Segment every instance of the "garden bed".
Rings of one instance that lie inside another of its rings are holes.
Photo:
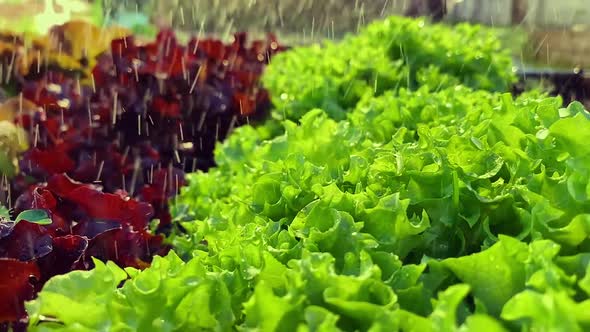
[[[249,42],[246,33],[237,33],[231,42],[197,36],[183,42],[168,28],[147,42],[137,41],[129,31],[114,28],[105,49],[84,47],[93,28],[80,22],[52,29],[53,36],[29,43],[9,34],[0,58],[12,99],[2,104],[2,198],[7,204],[0,221],[0,270],[0,313],[0,331],[89,331],[112,330],[137,331],[482,331],[589,330],[590,274],[589,114],[578,101],[587,97],[582,73],[551,73],[561,99],[529,84],[531,79],[544,80],[546,73],[523,72],[521,85],[510,54],[491,30],[466,24],[450,26],[394,16],[369,24],[356,34],[318,44],[285,48],[274,35]]]

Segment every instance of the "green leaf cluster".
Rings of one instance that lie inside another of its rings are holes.
[[[590,148],[585,142],[590,126],[586,111],[577,102],[563,109],[560,100],[531,93],[515,100],[509,95],[453,87],[435,93],[402,91],[404,99],[388,103],[389,94],[361,101],[346,121],[335,121],[320,109],[306,113],[299,123],[284,121],[285,133],[271,140],[261,140],[261,130],[248,126],[240,128],[217,150],[218,167],[207,173],[195,173],[174,206],[178,230],[170,239],[184,263],[174,254],[156,260],[152,267],[142,272],[100,268],[90,272],[76,272],[50,281],[38,298],[27,306],[34,317],[56,317],[60,323],[31,323],[39,329],[104,330],[180,331],[190,326],[198,330],[223,331],[411,331],[548,330],[583,331],[589,328],[590,192],[588,167]],[[111,275],[120,275],[107,287],[85,284]],[[86,309],[99,296],[109,296],[95,313]],[[125,278],[130,278],[119,290],[115,287]],[[81,296],[80,289],[96,292]]]
[[[463,25],[463,34],[435,40],[435,31],[452,35],[445,27],[424,25],[419,21],[394,18],[373,25],[347,43],[374,47],[344,49],[346,42],[322,49],[313,47],[292,50],[301,57],[284,56],[273,70],[298,67],[298,73],[267,73],[271,89],[287,95],[278,110],[287,112],[286,120],[259,127],[241,126],[216,149],[217,168],[189,175],[189,184],[173,202],[174,228],[168,239],[176,251],[163,258],[157,257],[150,268],[140,271],[97,262],[95,271],[75,272],[50,280],[37,299],[28,303],[32,331],[384,331],[585,331],[590,329],[590,149],[590,118],[579,102],[562,108],[562,100],[531,91],[517,98],[502,92],[512,78],[500,68],[510,67],[487,46],[482,49],[482,63],[467,57],[464,69],[456,60],[478,51],[477,43],[467,52],[469,37],[485,45],[485,40],[469,36],[478,29]],[[332,47],[333,55],[375,60],[363,81],[361,65],[337,75],[324,75],[353,60],[329,62],[324,54]],[[393,50],[388,37],[402,38],[420,66],[391,66]],[[403,71],[411,84],[391,83],[375,90],[371,70],[398,83],[396,70]],[[423,68],[425,60],[436,65],[427,75],[409,68]],[[342,93],[344,82],[350,82],[355,98]],[[314,83],[326,90],[319,96],[310,98]],[[449,78],[437,81],[433,73]],[[454,51],[437,58],[438,52]]]
[[[17,158],[18,154],[28,149],[28,140],[26,132],[21,128],[8,121],[0,121],[0,172],[1,174],[10,178],[16,175],[19,171]]]
[[[401,87],[414,90],[421,86],[429,86],[432,91],[461,84],[476,89],[495,91],[507,91],[515,80],[510,51],[503,48],[494,31],[477,25],[461,24],[453,26],[431,24],[426,21],[394,16],[370,24],[357,35],[349,35],[339,42],[328,41],[306,47],[299,47],[276,56],[267,68],[262,80],[270,92],[276,108],[274,114],[275,118],[296,120],[311,109],[320,108],[336,119],[343,120],[347,114],[365,94],[380,95],[387,91],[396,91]]]

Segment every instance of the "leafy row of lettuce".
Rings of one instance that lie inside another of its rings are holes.
[[[276,107],[273,116],[277,119],[297,120],[304,114],[314,108],[321,108],[333,118],[341,120],[368,93],[379,96],[389,91],[396,91],[401,88],[416,89],[427,84],[433,91],[462,84],[470,88],[501,92],[508,91],[516,80],[509,50],[503,48],[494,31],[477,25],[459,24],[452,27],[445,25],[432,25],[421,19],[412,19],[394,16],[371,24],[356,35],[350,35],[337,42],[328,41],[306,47],[300,47],[275,57],[265,72],[263,83],[271,94],[273,103]]]
[[[171,239],[177,251],[155,261],[145,272],[96,262],[97,269],[52,278],[36,300],[27,304],[33,331],[67,330],[76,331],[116,330],[305,331],[584,331],[590,329],[590,169],[590,123],[587,112],[577,103],[562,109],[561,100],[531,92],[514,100],[510,95],[473,90],[460,86],[433,92],[426,87],[413,91],[403,89],[374,97],[364,96],[343,122],[334,120],[318,108],[302,116],[300,124],[284,121],[284,134],[266,141],[261,129],[241,126],[216,152],[217,169],[190,175],[190,184],[174,204],[179,230]]]
[[[31,331],[124,331],[456,331],[583,331],[590,328],[590,258],[589,145],[590,121],[579,103],[561,109],[561,100],[530,92],[514,101],[510,95],[488,91],[506,91],[513,79],[510,60],[495,39],[476,27],[461,25],[456,30],[393,17],[339,43],[292,50],[274,58],[263,78],[276,106],[275,119],[286,120],[258,128],[240,127],[216,151],[216,168],[189,176],[190,185],[172,202],[177,228],[169,239],[177,253],[155,258],[151,267],[143,271],[96,262],[96,269],[55,277],[47,283],[37,300],[27,303]]]
[[[393,256],[363,254],[357,273],[345,274],[336,272],[333,258],[329,254],[305,252],[301,260],[293,260],[287,267],[277,262],[269,252],[251,253],[251,257],[260,261],[247,264],[249,269],[259,270],[255,279],[256,286],[248,300],[244,294],[248,283],[239,271],[207,270],[204,259],[196,258],[186,263],[172,252],[164,258],[156,257],[151,268],[141,271],[131,268],[122,269],[110,262],[106,264],[96,260],[96,270],[75,272],[51,279],[37,300],[28,304],[33,324],[48,321],[30,329],[42,331],[64,330],[73,331],[236,331],[236,322],[242,322],[237,330],[248,331],[505,331],[513,330],[586,331],[590,323],[588,316],[590,301],[578,302],[572,298],[572,289],[578,285],[588,294],[590,290],[589,270],[579,271],[589,255],[557,256],[560,247],[549,240],[540,240],[528,245],[508,237],[501,237],[499,242],[488,250],[471,256],[449,259],[427,265],[430,273],[425,273],[426,265],[404,265]],[[441,289],[442,284],[449,285],[427,303],[419,301],[433,289]],[[498,315],[508,323],[506,327],[492,316]],[[495,285],[499,275],[504,275],[508,278]],[[587,274],[576,284],[576,274]],[[45,315],[57,316],[60,320],[48,320]],[[414,312],[427,309],[424,317]],[[131,277],[120,289],[116,286]],[[458,283],[451,284],[450,279],[459,279]],[[496,287],[497,293],[489,292]]]

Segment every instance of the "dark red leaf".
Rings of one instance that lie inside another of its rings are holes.
[[[41,277],[41,282],[43,283],[53,276],[67,273],[73,270],[89,268],[85,261],[85,255],[88,244],[88,239],[84,237],[76,235],[66,235],[68,236],[58,237],[53,239],[53,250],[47,255],[38,260],[38,265],[40,269]]]
[[[65,175],[56,175],[48,180],[47,188],[63,199],[71,202],[80,207],[86,213],[89,218],[94,219],[116,221],[138,230],[144,229],[153,215],[153,209],[148,203],[141,203],[128,197],[124,198],[118,195],[103,193],[91,185],[87,185],[80,183],[74,181]]]
[[[28,159],[34,168],[38,169],[48,175],[60,173],[72,171],[75,166],[74,161],[68,156],[66,152],[60,149],[56,149],[49,151],[44,151],[34,148],[32,150],[28,151],[24,158]]]
[[[0,322],[7,321],[16,321],[26,317],[26,313],[24,307],[24,302],[33,298],[34,294],[34,286],[31,281],[39,280],[40,276],[39,270],[36,264],[31,262],[22,262],[14,259],[6,258],[0,258],[0,286]]]
[[[10,258],[22,261],[31,261],[44,256],[50,253],[52,249],[52,236],[45,230],[43,226],[25,221],[22,221],[14,225],[9,235],[0,239],[0,257],[6,258]]]
[[[151,235],[147,227],[152,217],[160,219],[158,231],[167,232],[171,219],[168,203],[185,183],[184,173],[214,166],[213,152],[216,142],[224,139],[231,128],[263,118],[271,106],[268,94],[259,83],[260,76],[271,56],[285,49],[271,34],[266,40],[253,41],[249,46],[246,33],[237,33],[232,43],[211,39],[193,39],[183,46],[171,30],[161,30],[155,41],[141,44],[131,37],[112,41],[110,54],[99,55],[91,77],[92,85],[79,85],[80,80],[66,71],[46,68],[20,80],[23,96],[37,106],[35,111],[26,112],[16,119],[28,132],[30,148],[19,161],[21,173],[10,181],[15,214],[32,208],[45,209],[53,222],[42,226],[22,221],[17,224],[0,223],[0,258],[25,260],[19,273],[35,268],[38,290],[49,277],[72,270],[90,268],[92,256],[105,260],[113,260],[121,266],[147,267],[154,255],[166,253],[169,248],[162,243],[162,236]],[[0,305],[6,305],[13,311],[4,318],[13,321],[24,317],[22,302],[33,294],[32,286],[25,284],[10,290],[0,290]],[[20,289],[30,291],[22,296]]]
[[[120,229],[112,229],[96,236],[95,238],[91,240],[86,255],[98,258],[104,261],[111,260],[117,262],[122,266],[129,266],[143,269],[148,266],[153,255],[163,255],[169,250],[161,245],[163,240],[160,236],[155,237],[144,231],[140,232],[132,231],[124,231]]]

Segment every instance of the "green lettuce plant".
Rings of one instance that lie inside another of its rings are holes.
[[[156,257],[151,267],[140,271],[97,261],[95,270],[74,272],[51,279],[36,299],[27,304],[31,331],[438,331],[585,331],[590,329],[590,170],[590,118],[583,106],[576,102],[564,108],[561,100],[532,91],[515,99],[505,92],[513,78],[509,59],[499,50],[493,37],[479,38],[485,31],[463,24],[455,35],[447,28],[393,17],[339,43],[296,49],[275,59],[265,78],[277,106],[275,120],[262,127],[241,126],[215,150],[217,168],[188,175],[189,184],[173,202],[174,226],[168,240],[175,250],[165,257]]]
[[[422,86],[429,86],[432,91],[461,84],[477,89],[503,92],[508,90],[515,79],[509,50],[503,48],[500,41],[493,31],[476,25],[460,24],[453,26],[430,24],[425,21],[393,16],[370,24],[357,35],[349,35],[339,42],[328,41],[306,47],[299,47],[277,56],[267,68],[262,81],[270,92],[276,108],[274,118],[296,120],[312,108],[320,108],[336,119],[344,119],[346,115],[366,93],[372,92],[378,95],[388,92],[395,92],[400,88],[416,89]]]
[[[17,158],[18,154],[24,151],[28,148],[28,139],[25,131],[21,128],[8,121],[0,121],[0,172],[4,175],[10,178],[18,173],[18,163]]]
[[[51,280],[35,301],[28,303],[32,329],[98,330],[103,329],[180,331],[190,326],[204,330],[280,331],[478,331],[484,328],[498,331],[537,330],[584,331],[590,327],[588,316],[589,206],[587,165],[590,151],[583,137],[590,129],[587,113],[579,103],[562,109],[561,100],[531,93],[514,100],[510,95],[470,90],[465,87],[454,87],[437,92],[405,91],[397,103],[387,102],[388,94],[363,100],[349,115],[349,120],[337,122],[320,109],[306,113],[298,124],[286,120],[284,135],[265,141],[261,130],[246,126],[239,129],[215,151],[219,166],[208,173],[191,174],[190,184],[174,202],[177,229],[169,239],[178,252],[157,260],[144,272],[96,263],[99,268],[89,272],[76,272]],[[118,276],[106,285],[96,286],[92,280],[102,281]],[[96,298],[105,297],[104,305],[95,306]],[[97,308],[94,314],[84,308],[91,305]],[[60,323],[45,322],[48,316]]]

